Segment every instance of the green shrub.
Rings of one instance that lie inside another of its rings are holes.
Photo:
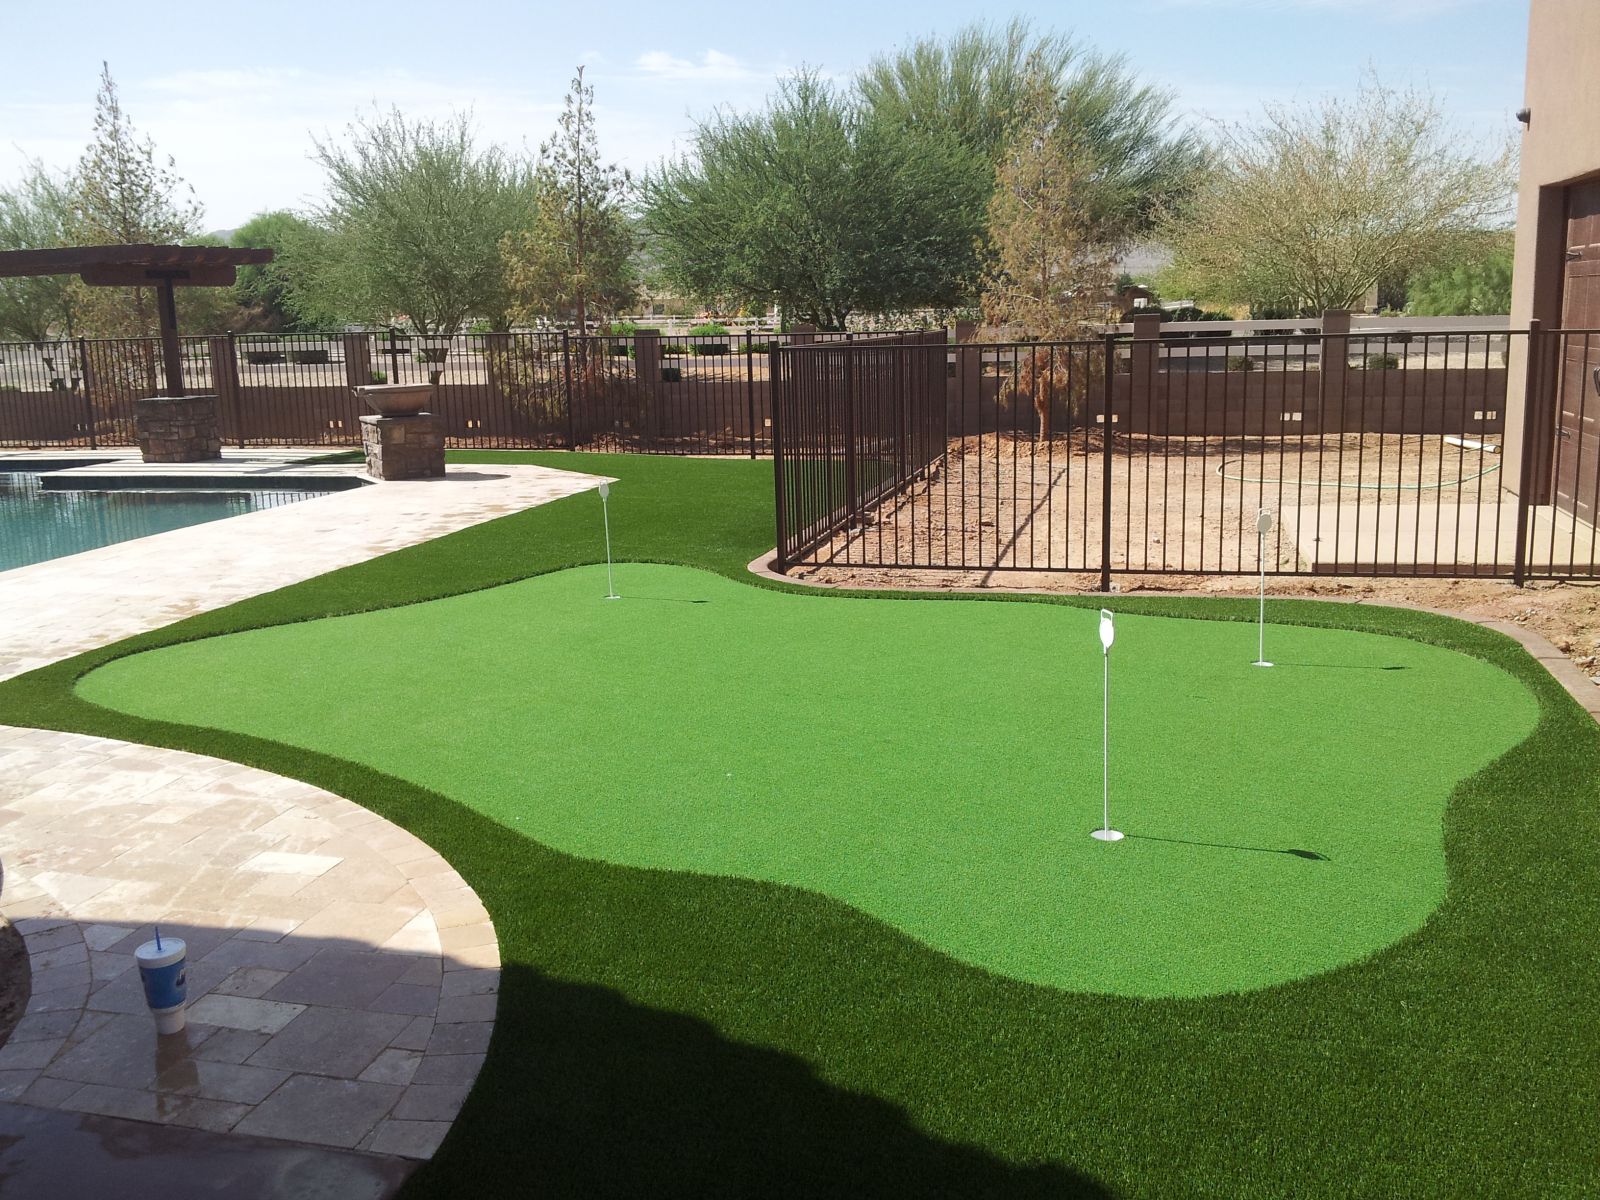
[[[387,384],[388,378],[386,372],[374,369],[370,373],[370,383],[375,384]]]
[[[1230,372],[1250,372],[1256,370],[1256,362],[1247,355],[1229,355],[1226,361],[1226,369]]]
[[[1363,360],[1363,370],[1384,370],[1397,369],[1400,364],[1397,355],[1386,353],[1379,354],[1367,354]]]
[[[637,323],[623,321],[621,322],[612,322],[602,326],[596,331],[603,336],[632,336],[638,331]]]
[[[708,322],[692,326],[688,332],[691,337],[726,337],[729,333],[728,327],[718,322]]]
[[[692,353],[688,345],[681,343],[663,343],[660,348],[661,355],[666,356],[672,355],[685,356]]]

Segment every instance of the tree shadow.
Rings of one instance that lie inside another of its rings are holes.
[[[1115,1193],[1085,1173],[1057,1163],[1020,1164],[922,1130],[901,1104],[829,1083],[800,1055],[737,1040],[703,1019],[637,1004],[610,987],[563,980],[514,962],[500,968],[489,1053],[447,1138],[428,1164],[295,1140],[300,1134],[241,1123],[233,1132],[205,1132],[141,1110],[109,1116],[92,1106],[0,1102],[0,1195],[12,1183],[66,1200],[113,1194],[185,1197],[227,1193],[241,1200],[279,1200],[311,1194],[422,1197],[446,1196],[637,1197],[998,1197],[1115,1200]],[[69,1091],[88,1078],[135,1097],[150,1091],[150,1110],[191,1105],[223,1063],[268,1065],[278,1034],[238,1053],[212,1046],[253,1035],[208,1024],[200,1000],[212,993],[302,1005],[377,1004],[367,1019],[404,1027],[413,1019],[354,992],[386,985],[422,958],[351,938],[285,935],[275,941],[170,915],[160,921],[163,936],[185,939],[188,951],[189,1022],[181,1033],[159,1037],[147,1012],[136,968],[91,984],[87,999],[38,1011],[24,1039],[68,1036],[43,1069]],[[23,922],[23,934],[46,952],[110,930],[105,922],[46,917]],[[379,1051],[377,1042],[362,1049],[329,1043],[317,1071],[345,1077]],[[119,939],[102,956],[130,955],[155,929],[137,919],[118,923]],[[279,1031],[293,1043],[296,1021],[323,1021],[309,1008]],[[274,1058],[286,1073],[312,1069]],[[1072,1101],[1064,1095],[1062,1120],[1070,1120]],[[444,972],[462,967],[446,952]],[[272,986],[235,989],[254,978]]]
[[[466,1128],[494,1121],[494,1137],[453,1138],[412,1181],[407,1196],[453,1195],[464,1172],[485,1181],[485,1151],[492,1152],[495,1181],[505,1187],[520,1179],[537,1195],[587,1197],[1040,1197],[1112,1200],[1115,1193],[1086,1174],[1058,1164],[1013,1165],[977,1147],[944,1140],[919,1129],[900,1105],[827,1083],[801,1057],[732,1039],[700,1019],[639,1006],[610,988],[561,981],[531,967],[511,966],[503,970],[501,1007],[519,1013],[517,1021],[500,1023],[491,1056],[460,1119]]]
[[[1132,839],[1154,841],[1200,847],[1227,849],[1292,856],[1313,861],[1331,861],[1327,856],[1311,850],[1287,848],[1279,848],[1166,837],[1129,832],[1124,834],[1126,838]]]

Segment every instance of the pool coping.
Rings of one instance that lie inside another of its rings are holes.
[[[1518,642],[1595,721],[1600,724],[1600,687],[1547,639],[1536,631],[1496,618],[1481,618],[1407,601],[1387,600],[1375,602],[1359,597],[1319,596],[1315,597],[1273,597],[1275,602],[1310,600],[1380,608],[1393,608],[1452,618],[1503,634]],[[776,559],[776,548],[757,556],[746,567],[751,574],[770,581],[821,591],[861,591],[925,592],[934,594],[1072,596],[1084,597],[1129,595],[1125,593],[1066,592],[1030,587],[1007,588],[986,593],[982,590],[915,583],[889,587],[860,588],[842,584],[798,579],[781,574],[772,567]],[[1189,591],[1161,592],[1159,598],[1190,599],[1248,599]]]

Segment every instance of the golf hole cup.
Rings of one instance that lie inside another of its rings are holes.
[[[147,1003],[156,1020],[158,1034],[179,1033],[185,1027],[186,975],[186,944],[181,938],[167,937],[140,944],[135,953]]]

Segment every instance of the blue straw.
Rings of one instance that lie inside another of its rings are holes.
[[[159,928],[159,926],[155,926],[155,937],[158,953],[162,952],[161,938]]]

